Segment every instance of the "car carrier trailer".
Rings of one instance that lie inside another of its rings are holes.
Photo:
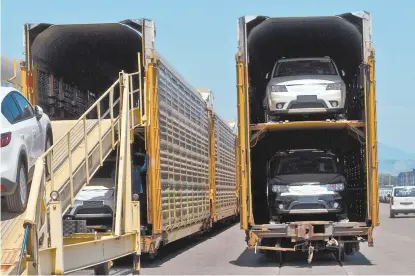
[[[377,151],[375,79],[375,67],[374,50],[371,42],[372,30],[370,13],[364,12],[355,12],[334,16],[310,17],[291,17],[287,18],[260,16],[246,16],[238,19],[238,51],[236,57],[238,109],[238,179],[240,179],[241,227],[245,232],[247,245],[256,252],[278,252],[278,260],[281,265],[285,251],[308,251],[308,262],[312,260],[313,252],[323,250],[332,250],[339,261],[358,250],[361,242],[368,242],[369,247],[373,246],[373,228],[379,224],[378,208]],[[275,151],[312,148],[330,150],[338,155],[348,184],[345,188],[345,196],[348,209],[348,221],[314,220],[297,220],[281,223],[271,223],[267,201],[267,162]],[[266,85],[265,75],[271,71],[275,61],[281,58],[305,57],[330,56],[345,73],[344,79],[347,87],[347,118],[342,120],[329,119],[325,120],[286,120],[265,123],[262,101]]]

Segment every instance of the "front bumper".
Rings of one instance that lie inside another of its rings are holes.
[[[83,204],[72,207],[65,215],[65,217],[70,217],[73,219],[79,220],[98,219],[113,219],[113,211],[111,207],[105,204],[101,201],[84,201]]]
[[[415,213],[415,206],[411,206],[411,207],[404,208],[400,207],[395,207],[391,208],[391,212],[396,213]]]
[[[270,113],[275,114],[281,114],[324,113],[340,113],[344,111],[344,100],[341,95],[341,91],[331,91],[323,94],[315,95],[309,95],[305,96],[292,93],[288,92],[271,93],[268,103]]]
[[[272,216],[284,215],[289,214],[338,214],[344,212],[344,203],[341,196],[338,193],[333,195],[302,196],[276,196],[273,202],[272,209],[271,207]]]

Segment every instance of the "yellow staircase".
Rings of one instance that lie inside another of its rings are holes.
[[[134,84],[141,86],[141,73],[126,74],[122,72],[118,80],[76,121],[55,121],[52,125],[54,136],[54,145],[37,160],[26,211],[19,215],[2,212],[1,223],[2,258],[1,262],[2,274],[61,274],[96,265],[107,265],[110,260],[134,253],[139,257],[139,209],[138,202],[132,202],[131,196],[131,162],[126,162],[131,156],[132,129],[136,126],[142,124],[143,112],[134,117],[138,99],[144,100],[141,88],[133,89]],[[72,204],[78,192],[88,183],[107,157],[117,146],[119,151],[118,179],[116,187],[117,203],[116,208],[117,216],[115,222],[116,233],[76,233],[64,238],[63,226],[67,221],[62,221],[62,216]]]

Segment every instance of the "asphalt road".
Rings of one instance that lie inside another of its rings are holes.
[[[374,231],[375,247],[369,248],[366,243],[361,245],[361,251],[352,256],[347,256],[341,267],[331,254],[319,253],[314,254],[313,262],[308,266],[305,255],[294,253],[289,253],[285,262],[281,268],[275,263],[267,261],[262,255],[246,249],[244,234],[237,225],[217,230],[213,233],[203,237],[182,241],[166,248],[163,255],[159,257],[156,261],[150,262],[143,261],[141,274],[146,275],[164,274],[173,275],[240,274],[260,274],[273,275],[280,274],[284,275],[291,274],[296,275],[325,274],[329,275],[340,274],[356,274],[361,275],[378,274],[398,274],[415,275],[415,216],[401,216],[393,219],[389,218],[389,204],[380,203],[380,219],[381,225]],[[115,262],[110,274],[123,275],[130,275],[132,261],[127,258]],[[83,270],[75,274],[91,274],[93,270]]]

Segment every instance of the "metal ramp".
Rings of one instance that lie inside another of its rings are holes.
[[[2,219],[2,274],[35,274],[39,275],[62,274],[93,266],[106,266],[108,261],[127,255],[135,253],[135,268],[139,269],[140,238],[139,227],[139,204],[131,199],[131,162],[127,162],[131,155],[132,129],[143,124],[144,110],[141,103],[145,102],[141,87],[141,72],[126,74],[122,72],[118,80],[76,121],[58,121],[53,123],[54,145],[37,160],[26,212],[13,218],[7,213]],[[91,179],[112,151],[118,147],[118,176],[116,188],[115,233],[87,233],[83,231],[66,236],[63,235],[63,227],[72,221],[63,221],[62,216],[71,206],[77,194]]]
[[[20,214],[13,213],[5,211],[4,212],[5,208],[2,208],[1,217],[1,222],[0,226],[1,230],[1,243],[2,247],[1,264],[1,269],[2,273],[6,272],[15,265],[18,260],[21,247],[23,239],[24,230],[23,225],[24,224],[25,212]],[[65,121],[51,121],[53,132],[53,141],[59,141],[63,136],[67,134],[68,130],[72,129],[76,124],[78,120],[69,120]],[[90,122],[88,122],[88,126],[92,126]]]

